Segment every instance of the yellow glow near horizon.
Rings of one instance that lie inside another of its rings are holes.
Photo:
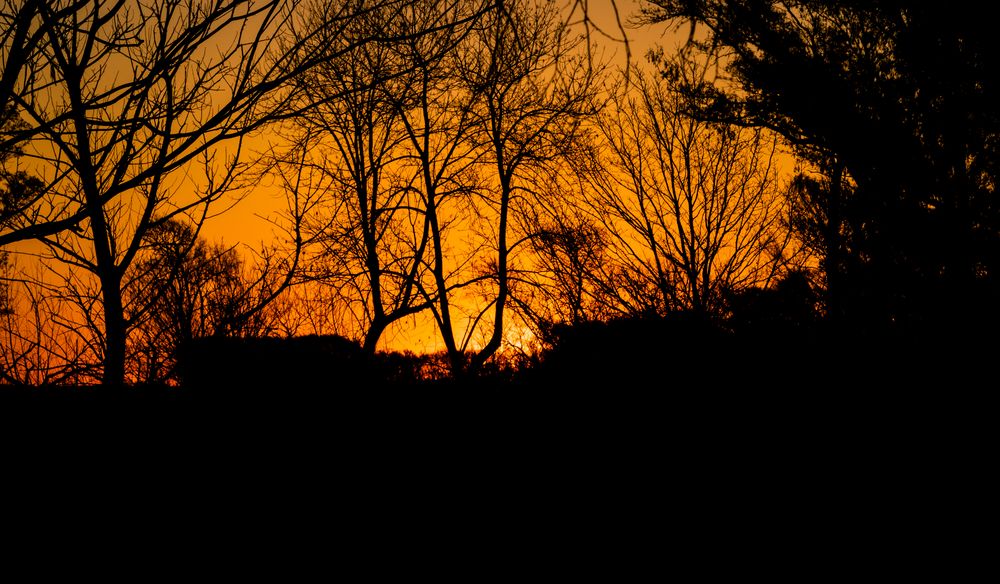
[[[670,33],[665,26],[648,26],[633,28],[629,24],[642,4],[641,0],[617,0],[616,5],[609,0],[589,0],[587,16],[591,20],[590,39],[596,55],[608,61],[613,69],[644,63],[649,50],[661,45],[669,51],[680,39],[676,32]],[[213,217],[204,224],[200,235],[209,242],[240,246],[243,257],[249,258],[249,251],[274,242],[278,231],[267,219],[277,217],[286,207],[284,193],[273,184],[261,183],[238,192],[238,199],[223,200],[214,204]],[[430,314],[426,312],[397,322],[386,331],[379,348],[386,350],[410,350],[417,353],[436,352],[444,349],[444,344]],[[244,141],[244,158],[250,160],[274,147],[281,147],[281,140],[274,128],[266,128]],[[205,180],[202,170],[196,165],[169,177],[169,188],[182,194],[188,189],[195,189]],[[507,341],[512,347],[531,343],[530,329],[508,321]],[[454,320],[460,342],[474,317],[466,315],[455,315]],[[574,0],[565,0],[565,10],[574,10],[571,20],[577,22],[581,19],[580,5]],[[455,304],[465,302],[475,307],[476,298],[458,296]],[[470,335],[469,348],[474,349],[481,345],[480,339]],[[18,248],[29,249],[38,244],[25,243]],[[328,330],[327,332],[351,333],[356,331]],[[220,151],[231,149],[232,144],[221,147]],[[322,332],[305,330],[299,332]]]
[[[666,34],[665,27],[647,26],[632,28],[629,24],[641,5],[640,0],[617,0],[618,12],[617,18],[611,0],[590,0],[587,15],[590,20],[590,40],[596,51],[614,67],[622,68],[629,64],[644,63],[648,51],[663,44],[672,46],[677,40],[676,36]],[[274,240],[277,228],[267,220],[278,216],[286,206],[283,192],[272,185],[258,185],[252,191],[240,193],[242,199],[237,203],[228,205],[222,200],[218,206],[226,205],[227,211],[206,222],[201,234],[207,239],[241,247],[246,251],[257,248]],[[431,317],[425,314],[395,323],[385,334],[379,346],[385,350],[409,350],[419,353],[444,351],[444,345]],[[248,153],[263,153],[274,147],[280,147],[281,141],[272,129],[266,129],[247,141]],[[572,0],[567,0],[566,11],[574,10],[571,22],[579,22],[583,16],[581,8]],[[454,324],[462,331],[469,321],[459,317]],[[473,339],[470,343],[470,350],[480,345]],[[522,344],[531,340],[519,335]],[[578,23],[577,27],[582,34],[584,28]]]

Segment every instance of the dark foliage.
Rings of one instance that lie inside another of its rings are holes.
[[[723,52],[729,84],[689,86],[699,105],[697,116],[771,128],[785,136],[826,178],[819,181],[804,181],[801,195],[813,210],[811,236],[821,238],[828,284],[828,314],[862,334],[922,334],[943,329],[970,334],[987,330],[997,323],[996,299],[1000,290],[1000,228],[996,192],[1000,128],[1000,96],[997,82],[1000,59],[990,18],[978,18],[970,3],[854,2],[824,1],[800,3],[715,0],[695,1],[651,0],[647,14],[653,20],[696,23],[704,42],[693,44],[694,49]]]
[[[395,353],[368,354],[358,343],[336,335],[308,336],[288,338],[248,338],[208,337],[196,339],[182,350],[182,387],[193,392],[220,392],[237,399],[242,391],[251,394],[322,395],[326,393],[358,393],[393,385],[414,384],[418,381],[420,362],[418,357]]]
[[[568,392],[580,391],[599,392],[689,392],[703,386],[705,369],[712,360],[726,359],[728,345],[732,343],[732,335],[710,319],[686,313],[678,313],[669,317],[633,318],[582,323],[574,326],[556,326],[552,331],[553,347],[541,355],[535,367],[524,374],[524,382],[540,387],[550,386]]]
[[[13,137],[26,126],[19,116],[16,109],[8,106],[0,108],[0,226],[14,218],[38,198],[42,189],[41,180],[22,170],[9,168],[12,162],[22,155],[21,147]]]

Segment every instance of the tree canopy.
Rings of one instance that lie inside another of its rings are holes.
[[[998,223],[996,193],[1000,100],[997,91],[998,51],[988,19],[976,18],[970,2],[948,3],[806,1],[648,0],[643,13],[646,22],[666,22],[689,31],[687,50],[720,60],[718,78],[686,87],[697,99],[696,116],[770,128],[782,134],[811,165],[813,176],[803,175],[798,182],[801,208],[812,212],[799,218],[798,228],[822,242],[831,314],[866,328],[960,326],[994,319],[998,269]]]

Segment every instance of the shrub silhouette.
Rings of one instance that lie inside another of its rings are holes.
[[[182,350],[182,382],[185,387],[221,391],[252,391],[262,388],[277,391],[353,389],[369,377],[372,366],[357,343],[336,335],[311,335],[302,337],[282,338],[267,337],[261,338],[205,337],[194,340]]]
[[[573,326],[555,326],[552,331],[553,347],[542,354],[534,368],[526,377],[531,383],[578,390],[594,389],[598,391],[646,389],[655,390],[688,386],[699,378],[699,371],[728,350],[732,343],[731,335],[710,318],[689,313],[676,313],[668,317],[632,318],[578,324]]]

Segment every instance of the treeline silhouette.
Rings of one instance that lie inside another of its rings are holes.
[[[3,256],[4,359],[0,366],[5,395],[66,395],[82,401],[323,404],[371,393],[438,395],[515,392],[545,396],[629,394],[700,403],[722,394],[733,409],[771,389],[786,403],[866,404],[882,412],[897,400],[946,390],[969,396],[993,381],[1000,279],[998,50],[986,21],[958,8],[895,2],[865,4],[647,0],[637,18],[647,27],[691,27],[687,41],[615,73],[589,51],[591,40],[544,1],[455,2],[443,13],[435,2],[386,0],[369,5],[271,2],[263,12],[178,10],[149,16],[175,26],[152,27],[126,4],[20,2],[4,8],[6,58],[0,91],[0,245],[36,242],[47,275],[32,276]],[[273,221],[285,234],[254,256],[205,241],[200,231],[225,196],[250,193],[267,179],[283,194],[288,212]],[[388,331],[426,317],[445,349],[435,356],[378,350]],[[213,30],[244,34],[259,53],[231,49],[186,31]],[[90,75],[120,57],[137,66],[128,80]],[[241,145],[264,132],[280,145],[255,158],[243,154]],[[191,189],[177,187],[195,160],[203,162],[205,182]],[[796,157],[794,177],[778,172],[783,148]],[[98,38],[105,50],[75,52]],[[525,331],[526,343],[510,342],[513,329]]]

